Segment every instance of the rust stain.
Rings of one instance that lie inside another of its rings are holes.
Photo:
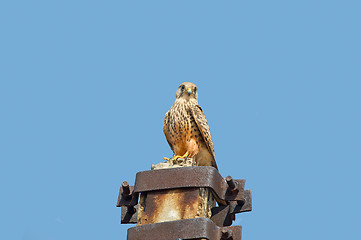
[[[153,223],[186,219],[194,218],[199,216],[200,207],[206,203],[202,202],[208,199],[202,199],[199,188],[187,188],[189,189],[184,189],[164,190],[149,192],[145,196],[141,196],[141,205],[139,214],[138,225],[150,224]]]

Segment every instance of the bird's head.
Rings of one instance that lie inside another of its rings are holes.
[[[193,99],[197,100],[198,96],[197,87],[196,85],[190,82],[183,82],[178,88],[176,92],[176,97],[177,99],[181,99],[188,100]]]

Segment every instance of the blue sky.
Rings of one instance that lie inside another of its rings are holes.
[[[253,212],[237,216],[236,224],[243,224],[243,240],[273,239],[361,239],[359,228],[361,220],[360,166],[361,154],[361,67],[361,1],[247,1],[36,1],[18,1],[0,2],[0,162],[1,200],[0,209],[1,239],[43,240],[102,239],[125,239],[128,226],[120,225],[120,210],[115,207],[119,186],[124,179],[133,184],[136,172],[150,169],[151,164],[160,162],[163,156],[172,156],[162,131],[163,117],[173,103],[177,86],[185,80],[198,84],[199,102],[207,117],[214,142],[217,162],[222,175],[246,179],[246,187],[253,190]]]

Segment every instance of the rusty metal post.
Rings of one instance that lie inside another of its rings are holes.
[[[180,188],[182,189],[159,190],[143,193],[140,196],[138,218],[138,225],[150,224],[155,223],[202,217],[210,218],[212,213],[211,210],[215,205],[215,200],[209,189],[203,188]],[[153,169],[166,169],[178,167],[188,167],[193,166],[193,161],[190,159],[182,160],[175,162],[163,163],[153,166]]]
[[[252,198],[250,190],[244,190],[245,179],[234,179],[230,176],[224,179],[214,167],[195,167],[192,159],[181,159],[177,161],[170,161],[152,166],[152,170],[137,173],[134,187],[125,181],[121,185],[118,197],[117,207],[121,207],[121,223],[137,223],[136,227],[129,228],[127,240],[137,240],[141,239],[150,240],[190,239],[211,240],[241,240],[241,226],[231,226],[236,214],[252,210]]]

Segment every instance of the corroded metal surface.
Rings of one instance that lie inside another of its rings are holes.
[[[212,186],[215,192],[224,196],[225,190],[220,182],[224,182],[225,183],[222,177],[215,168],[211,167],[197,166],[195,167],[191,167],[164,169],[152,170],[148,171],[138,172],[136,176],[135,191],[138,192],[146,192],[155,190],[170,189],[178,188],[195,187],[207,187]]]
[[[221,206],[212,208],[212,213],[211,220],[215,222],[218,226],[229,226],[231,225],[233,220],[235,220],[235,214],[239,213],[244,212],[252,211],[252,199],[251,190],[245,190],[244,193],[244,201],[230,201],[227,206]]]
[[[240,226],[227,227],[223,228],[219,227],[215,224],[208,218],[197,218],[193,219],[188,219],[143,225],[134,227],[128,229],[128,240],[138,240],[142,239],[151,240],[173,240],[180,239],[184,240],[189,239],[197,239],[220,240],[222,239],[227,240],[241,240],[241,233],[242,227]]]
[[[134,188],[133,186],[129,186],[129,184],[125,181],[120,188],[117,202],[116,206],[118,207],[125,206],[135,206],[138,202],[138,194],[134,192]]]
[[[226,205],[225,201],[243,201],[244,188],[245,180],[233,180],[237,184],[231,188],[214,167],[198,166],[195,167],[188,167],[168,169],[163,169],[139,172],[137,174],[134,189],[134,193],[148,192],[158,190],[172,189],[196,187],[200,188],[203,187],[212,189],[219,204]]]
[[[121,223],[123,224],[134,223],[132,224],[137,223],[138,211],[138,205],[135,206],[127,207],[122,207],[121,210]],[[135,209],[133,211],[131,208],[132,207]]]
[[[154,191],[144,194],[144,200],[141,200],[139,216],[138,221],[138,225],[148,224],[160,222],[171,221],[183,219],[195,218],[200,210],[200,206],[207,203],[200,195],[200,188],[190,188],[188,189],[178,189],[166,190]]]
[[[244,203],[242,202],[233,207],[232,211],[230,211],[230,207],[229,205],[225,206],[213,207],[211,210],[211,220],[218,226],[230,226],[232,223],[232,215],[243,212],[247,212],[252,211],[252,199],[251,190],[245,190],[244,193],[245,201]],[[138,211],[134,212],[136,213],[128,212],[128,207],[122,207],[122,213],[121,218],[122,220],[122,224],[131,223],[137,223],[137,217]],[[137,210],[138,206],[138,205],[134,206]],[[148,208],[147,214],[149,214],[149,210]]]
[[[129,186],[128,182],[123,182],[119,192],[117,207],[122,206],[122,223],[138,223],[138,225],[167,221],[199,217],[209,217],[219,226],[230,226],[235,218],[236,213],[252,211],[252,199],[250,190],[244,190],[245,183],[245,179],[237,180],[229,176],[225,180],[214,167],[196,167],[184,167],[169,169],[163,169],[140,172],[137,174],[135,187]],[[212,192],[220,207],[214,207],[214,199],[206,196],[211,194]],[[202,198],[199,194],[203,188],[204,193]],[[138,205],[138,195],[141,194],[141,199]],[[134,210],[131,206],[134,206],[139,209]],[[208,205],[207,201],[213,201]]]
[[[237,213],[243,212],[247,212],[252,211],[252,193],[250,189],[244,191],[244,204],[240,207],[239,211],[237,208]]]
[[[122,207],[121,212],[121,223],[137,223],[136,227],[128,229],[128,240],[174,240],[179,239],[184,240],[188,239],[209,240],[241,240],[241,226],[229,226],[234,222],[236,213],[252,211],[252,199],[251,190],[244,190],[245,183],[245,179],[234,179],[229,176],[224,179],[214,167],[194,167],[184,166],[176,168],[169,168],[140,172],[137,175],[134,187],[129,186],[128,182],[123,182],[119,192],[117,207]],[[217,201],[219,207],[215,207],[215,200]]]
[[[227,206],[221,206],[212,208],[212,213],[211,220],[218,226],[228,226],[232,225],[232,219],[230,214],[229,212],[230,208],[227,204]]]
[[[228,187],[223,186],[227,189],[226,190],[224,198],[227,201],[244,201],[244,193],[245,181],[244,179],[240,179],[238,180],[234,180],[235,184],[236,182],[235,188],[232,187],[232,189],[228,184]]]

